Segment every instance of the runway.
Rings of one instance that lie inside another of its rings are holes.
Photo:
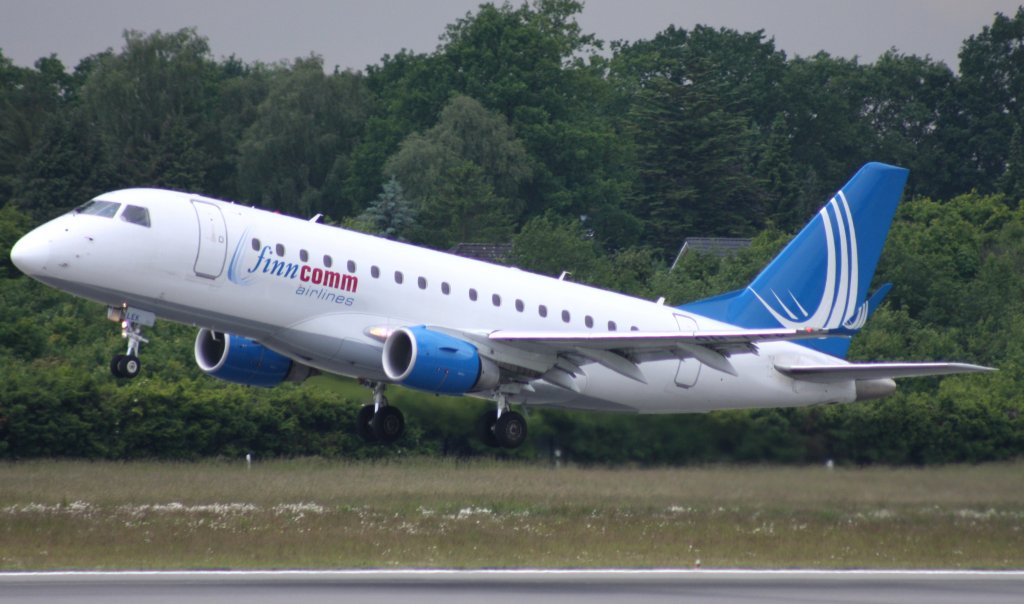
[[[187,601],[191,604],[222,602],[309,604],[327,602],[460,604],[464,603],[513,604],[548,602],[588,604],[686,602],[725,604],[792,602],[841,603],[961,604],[968,601],[995,604],[1024,602],[1024,572],[804,571],[721,571],[715,570],[589,571],[420,571],[128,572],[0,573],[0,603],[134,603],[155,604]]]

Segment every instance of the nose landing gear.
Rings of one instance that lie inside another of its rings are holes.
[[[128,346],[126,354],[118,354],[113,357],[110,364],[111,373],[116,377],[130,379],[136,377],[141,372],[141,363],[139,359],[139,352],[141,344],[150,342],[142,334],[142,325],[152,326],[155,322],[155,314],[122,306],[123,307],[108,307],[108,319],[119,322],[122,330],[122,337],[128,340]]]

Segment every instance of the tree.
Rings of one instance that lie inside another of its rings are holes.
[[[1012,203],[1024,201],[1024,137],[1021,124],[1016,124],[1014,128],[1007,156],[1007,167],[997,184],[998,188],[1006,195],[1008,201]]]
[[[298,59],[290,66],[280,66],[269,75],[269,91],[256,110],[256,119],[245,131],[238,145],[238,185],[241,196],[271,208],[303,215],[321,212],[338,216],[350,215],[355,207],[355,200],[343,198],[343,186],[349,175],[351,154],[364,128],[370,100],[362,75],[349,72],[324,75],[321,57]]]
[[[81,95],[87,121],[94,126],[93,134],[112,167],[120,186],[152,185],[187,190],[201,190],[205,184],[206,166],[211,162],[207,143],[217,132],[207,116],[216,92],[216,67],[211,57],[208,42],[193,29],[183,29],[173,33],[156,32],[148,35],[135,31],[124,32],[125,45],[120,54],[101,55],[83,84]]]
[[[369,231],[389,239],[405,241],[403,235],[415,222],[415,210],[404,196],[401,185],[393,176],[388,182],[383,185],[383,190],[375,201],[358,217],[357,221],[365,225]]]
[[[665,79],[651,82],[639,95],[631,115],[639,154],[639,172],[636,213],[646,221],[651,238],[647,241],[666,256],[674,253],[687,235],[711,236],[752,234],[763,223],[765,194],[761,184],[753,175],[754,139],[747,117],[729,111],[729,95],[719,84],[701,74],[695,74],[686,83],[678,83]]]
[[[420,221],[414,237],[417,241],[444,248],[463,241],[504,242],[511,237],[514,223],[520,211],[519,186],[531,173],[528,156],[503,117],[487,110],[478,102],[466,96],[456,96],[446,105],[437,124],[422,134],[413,133],[403,142],[399,151],[388,160],[384,169],[396,178],[416,205]]]
[[[1007,153],[1014,130],[1024,119],[1024,44],[1024,5],[1010,18],[998,12],[991,26],[984,27],[981,32],[965,40],[960,51],[960,77],[958,89],[962,119],[963,137],[961,141],[965,148],[958,154],[970,172],[958,193],[963,193],[973,188],[983,193],[994,192],[998,178],[1006,171]]]

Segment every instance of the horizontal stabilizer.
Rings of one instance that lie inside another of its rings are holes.
[[[775,368],[780,372],[792,378],[817,383],[832,383],[856,380],[866,380],[890,378],[917,377],[979,372],[995,371],[994,368],[962,363],[926,363],[875,363],[836,365],[798,365],[776,364]]]

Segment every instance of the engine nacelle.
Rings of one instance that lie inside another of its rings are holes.
[[[290,359],[250,339],[240,336],[222,333],[203,328],[198,333],[195,344],[195,357],[198,365],[205,373],[223,380],[250,386],[272,387],[286,380],[301,381],[310,375],[310,368],[294,362]]]
[[[498,387],[500,373],[498,367],[491,361],[480,356],[475,346],[457,338],[431,330],[423,326],[397,328],[386,339],[383,352],[383,369],[388,378],[403,385],[435,393],[456,394],[488,390]]]

